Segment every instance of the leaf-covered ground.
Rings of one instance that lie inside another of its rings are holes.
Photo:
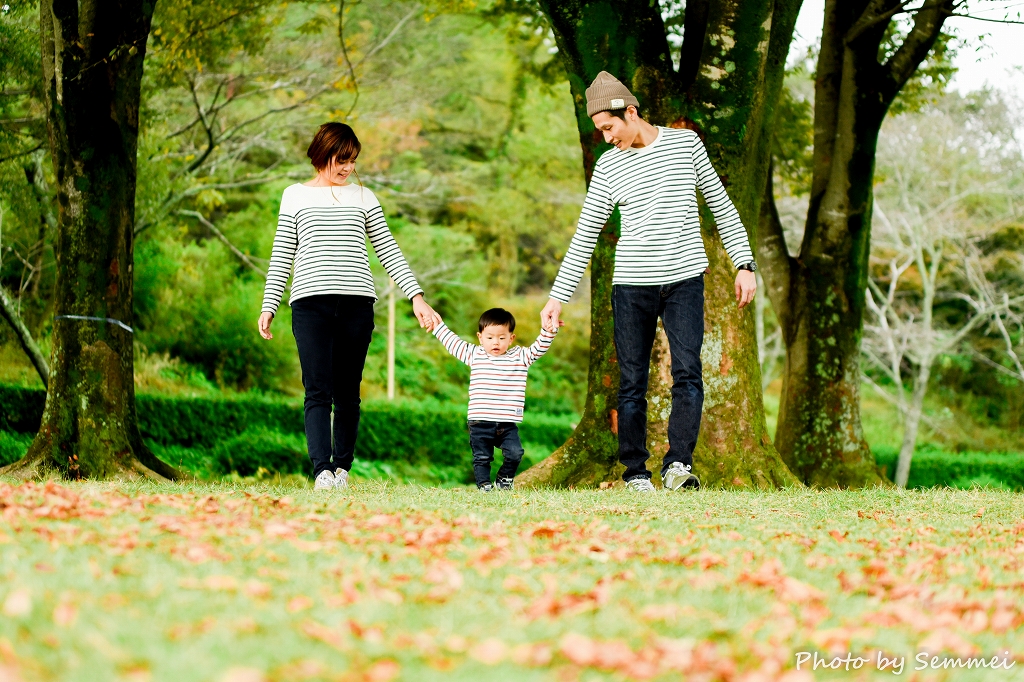
[[[320,494],[304,488],[246,488],[223,485],[83,484],[0,484],[0,680],[204,680],[234,682],[289,680],[751,680],[891,677],[892,670],[878,671],[878,654],[906,657],[901,679],[1022,679],[1024,656],[1024,497],[1012,493],[972,491],[725,492],[637,495],[618,490],[482,494],[466,489],[437,489],[364,483],[345,493]],[[811,661],[794,670],[800,651],[865,657],[860,669],[808,672]],[[999,670],[949,668],[953,660],[995,656],[1005,661]],[[947,668],[915,672],[922,651]]]

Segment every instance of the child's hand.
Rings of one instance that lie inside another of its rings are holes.
[[[439,314],[434,311],[430,321],[431,323],[428,330],[432,332],[434,330],[443,323],[443,321]]]

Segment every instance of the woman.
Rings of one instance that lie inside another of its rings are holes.
[[[308,183],[291,185],[284,190],[258,327],[264,339],[274,338],[269,329],[282,297],[288,277],[294,266],[289,304],[292,308],[292,328],[298,349],[305,393],[304,406],[305,429],[316,489],[345,488],[352,463],[359,418],[361,376],[374,324],[373,306],[376,297],[365,241],[367,237],[388,274],[411,300],[421,328],[433,329],[434,310],[423,300],[422,291],[389,230],[380,204],[371,190],[350,181],[361,146],[351,127],[340,123],[322,124],[306,152],[318,175]],[[333,448],[330,421],[332,404],[335,410]]]

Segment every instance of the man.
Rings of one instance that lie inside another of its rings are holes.
[[[652,126],[639,116],[637,98],[608,72],[601,72],[586,91],[588,114],[612,148],[603,153],[596,164],[577,228],[541,316],[544,328],[553,332],[559,323],[562,303],[568,303],[591,257],[600,232],[617,205],[621,216],[621,235],[616,247],[612,300],[616,354],[620,372],[618,416],[619,459],[626,468],[623,477],[629,488],[643,493],[655,490],[645,463],[650,455],[646,445],[646,398],[650,358],[660,315],[669,341],[673,376],[672,407],[668,425],[669,448],[661,472],[666,489],[699,488],[699,478],[692,473],[692,456],[700,427],[703,393],[700,353],[703,337],[704,274],[709,263],[701,238],[696,193],[698,186],[714,216],[727,253],[738,270],[734,287],[740,309],[752,300],[756,292],[755,265],[744,226],[710,161],[698,135],[693,131]]]

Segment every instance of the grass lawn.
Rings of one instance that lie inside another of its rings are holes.
[[[637,495],[622,490],[521,492],[484,495],[472,490],[359,483],[346,493],[319,494],[307,488],[209,484],[26,484],[0,483],[0,680],[208,680],[219,682],[294,680],[678,680],[867,679],[893,676],[877,670],[877,650],[906,658],[901,679],[1024,680],[1024,496],[993,491],[721,492]],[[916,671],[918,651],[940,657],[1005,656],[1010,669]],[[858,672],[793,670],[799,651],[869,657]]]

